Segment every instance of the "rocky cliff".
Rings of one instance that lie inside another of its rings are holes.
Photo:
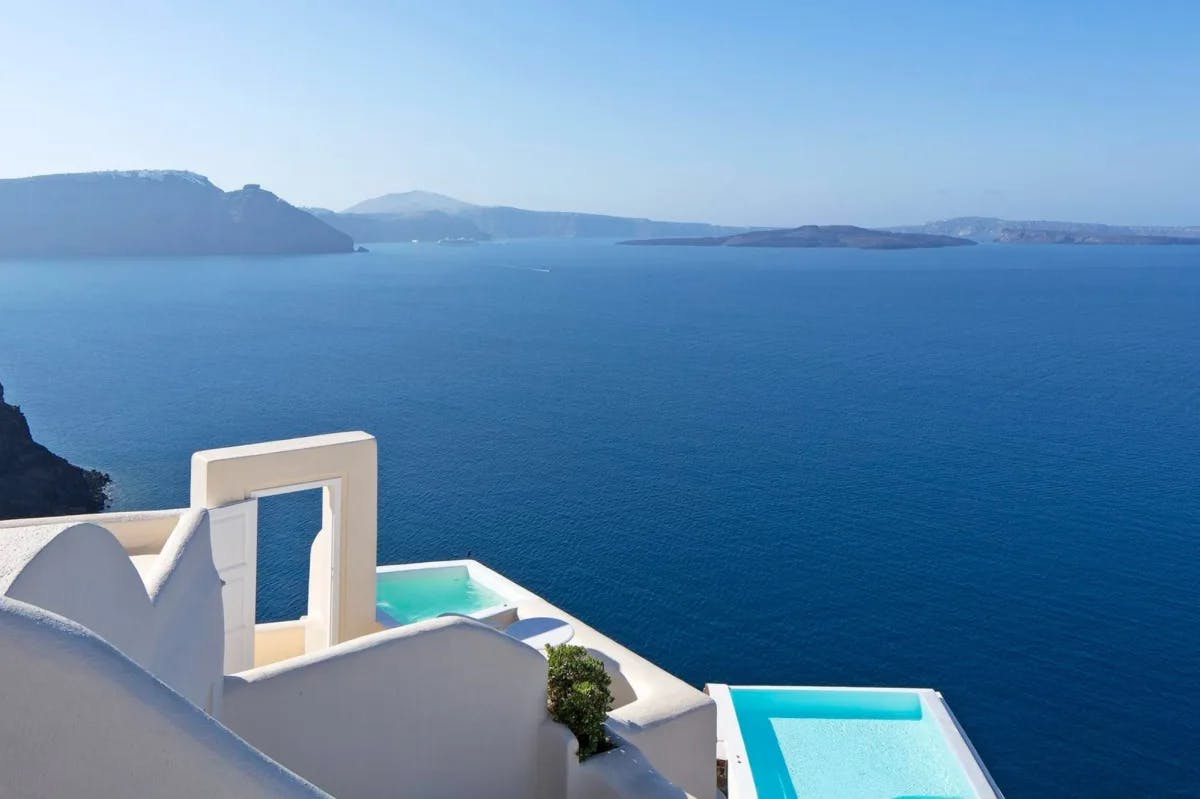
[[[0,519],[23,518],[100,512],[108,503],[106,491],[110,477],[101,472],[81,468],[56,455],[33,440],[27,421],[18,407],[4,402],[4,387],[0,384]]]

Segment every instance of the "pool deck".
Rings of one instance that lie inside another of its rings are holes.
[[[829,686],[731,686],[735,688],[756,688],[782,690],[883,692],[910,691],[920,696],[922,708],[937,724],[951,752],[962,769],[975,794],[975,799],[1005,799],[982,760],[940,693],[931,689],[835,687]],[[717,705],[717,734],[716,759],[727,763],[727,799],[758,799],[752,768],[735,710],[729,684],[709,684],[704,688]]]

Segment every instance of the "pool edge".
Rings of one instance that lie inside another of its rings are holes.
[[[500,604],[489,606],[464,615],[489,624],[505,614],[514,610],[520,601],[535,597],[532,593],[477,560],[470,559],[449,560],[377,565],[375,569],[376,583],[382,575],[394,573],[426,571],[436,571],[461,568],[465,569],[470,579],[489,589],[504,601]],[[393,618],[379,606],[377,598],[375,620],[383,628],[390,628],[423,622],[401,622]]]
[[[732,686],[727,684],[709,683],[703,689],[715,702],[717,709],[717,733],[716,756],[727,763],[727,799],[759,799],[753,776],[753,765],[750,760],[732,698],[731,689],[884,692],[912,692],[918,695],[922,706],[935,720],[950,751],[979,799],[1004,799],[1003,794],[990,774],[974,746],[942,695],[937,690],[926,688],[829,686],[769,685]]]
[[[1004,799],[1004,795],[948,703],[940,692],[930,689],[930,693],[936,698],[939,720],[945,719],[953,727],[954,737],[947,735],[947,741],[951,746],[967,774],[968,778],[981,796],[988,796],[984,791],[989,791],[994,799]],[[967,768],[968,762],[973,768]]]

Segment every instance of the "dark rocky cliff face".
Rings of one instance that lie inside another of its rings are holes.
[[[27,422],[19,407],[4,402],[4,389],[0,384],[0,519],[23,518],[100,512],[108,505],[106,490],[111,478],[104,473],[75,466],[34,441]]]
[[[53,175],[0,181],[0,257],[32,257],[142,255],[273,254],[352,252],[352,238],[253,184],[238,191],[224,192],[201,176],[189,172],[143,171]]]

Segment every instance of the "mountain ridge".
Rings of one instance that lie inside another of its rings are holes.
[[[502,205],[478,205],[433,192],[416,190],[385,195],[360,202],[339,213],[316,209],[317,217],[363,242],[382,241],[436,240],[443,238],[505,239],[512,238],[627,238],[658,236],[692,236],[721,235],[744,231],[748,228],[688,222],[677,222],[570,211],[540,211]]]
[[[359,202],[339,213],[349,214],[400,214],[432,211],[451,212],[469,208],[484,207],[443,194],[421,190],[411,190],[406,192],[390,193]]]

